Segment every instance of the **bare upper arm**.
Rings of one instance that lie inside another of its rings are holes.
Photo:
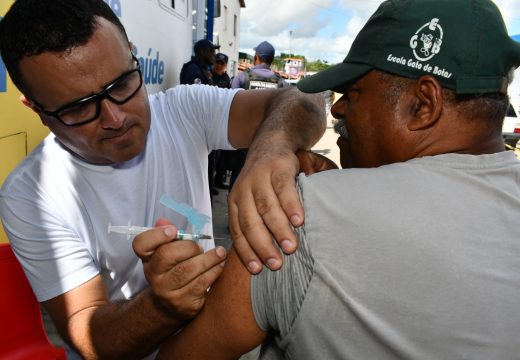
[[[256,131],[262,122],[270,102],[274,98],[284,89],[264,89],[262,90],[253,90],[239,91],[233,99],[230,111],[228,126],[228,138],[231,144],[236,148],[247,148],[251,142]]]
[[[251,275],[243,266],[235,252],[231,251],[227,259],[224,272],[212,288],[201,313],[179,333],[162,346],[158,359],[208,358],[215,359],[234,359],[256,347],[263,342],[267,334],[258,327],[252,310],[250,289]]]
[[[84,341],[87,337],[86,335],[89,330],[90,319],[96,308],[108,303],[108,296],[106,288],[99,274],[85,283],[63,294],[42,303],[51,316],[58,331],[63,338],[68,342],[78,346],[78,341]]]

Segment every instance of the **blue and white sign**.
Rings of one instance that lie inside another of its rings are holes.
[[[160,59],[160,52],[156,50],[154,55],[152,48],[148,49],[147,55],[139,54],[138,48],[134,45],[132,50],[134,54],[138,59],[141,66],[141,70],[145,84],[149,85],[152,84],[162,84],[164,80],[165,69],[165,65],[164,61]]]

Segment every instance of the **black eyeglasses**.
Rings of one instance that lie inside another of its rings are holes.
[[[124,73],[108,85],[100,92],[72,102],[62,106],[58,109],[54,111],[45,110],[42,106],[33,100],[34,103],[43,114],[54,117],[66,126],[79,126],[93,121],[99,117],[101,106],[101,100],[107,99],[116,104],[121,105],[130,100],[139,90],[143,83],[139,60],[132,54],[132,58],[136,62],[137,67]]]

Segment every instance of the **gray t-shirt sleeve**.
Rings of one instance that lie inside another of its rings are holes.
[[[266,268],[258,275],[252,277],[251,286],[251,294],[253,310],[258,326],[264,330],[274,330],[282,336],[285,336],[290,330],[292,325],[297,317],[304,300],[307,289],[313,275],[314,259],[305,237],[305,227],[303,226],[295,231],[300,242],[297,252],[292,255],[284,255],[284,264],[281,270],[275,271],[271,271]]]

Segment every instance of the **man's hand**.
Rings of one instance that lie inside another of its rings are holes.
[[[304,213],[295,185],[295,177],[300,170],[309,175],[316,172],[338,168],[336,164],[327,158],[309,151],[300,150],[297,154],[289,153],[273,158],[267,155],[248,159],[237,180],[228,199],[230,215],[230,229],[234,242],[235,249],[240,253],[242,258],[248,258],[252,260],[244,264],[251,273],[257,273],[261,271],[261,265],[256,257],[257,254],[271,270],[279,269],[282,264],[280,253],[273,245],[273,235],[285,253],[291,253],[295,251],[297,246],[297,239],[290,225],[297,227],[303,225]]]
[[[228,199],[230,232],[234,242],[234,247],[241,255],[241,259],[251,259],[243,264],[252,273],[258,273],[263,269],[259,258],[272,270],[279,269],[282,265],[281,253],[273,244],[273,235],[285,253],[293,253],[297,247],[297,240],[291,226],[297,227],[303,225],[304,213],[295,185],[295,177],[299,169],[298,160],[294,153],[290,152],[272,159],[269,155],[249,157],[232,189]]]
[[[164,220],[159,220],[155,228],[136,236],[133,242],[133,249],[143,262],[145,276],[150,286],[151,292],[158,307],[171,316],[181,319],[192,319],[203,307],[208,289],[221,274],[226,256],[226,250],[221,246],[205,253],[195,241],[176,240],[177,228]]]
[[[296,153],[298,158],[300,166],[300,172],[304,172],[306,175],[310,175],[319,172],[334,169],[338,169],[338,167],[333,161],[326,157],[312,152],[307,150],[301,150]]]
[[[303,224],[304,214],[295,185],[295,178],[299,169],[298,159],[295,154],[299,149],[308,149],[320,139],[326,127],[325,106],[322,94],[304,94],[293,88],[242,91],[236,94],[231,108],[229,120],[229,142],[237,148],[249,148],[246,161],[228,199],[230,215],[230,230],[236,251],[244,265],[253,274],[261,271],[263,262],[272,270],[279,269],[282,265],[281,251],[273,244],[273,237],[285,253],[293,253],[297,247],[297,240],[291,225],[297,227]]]

